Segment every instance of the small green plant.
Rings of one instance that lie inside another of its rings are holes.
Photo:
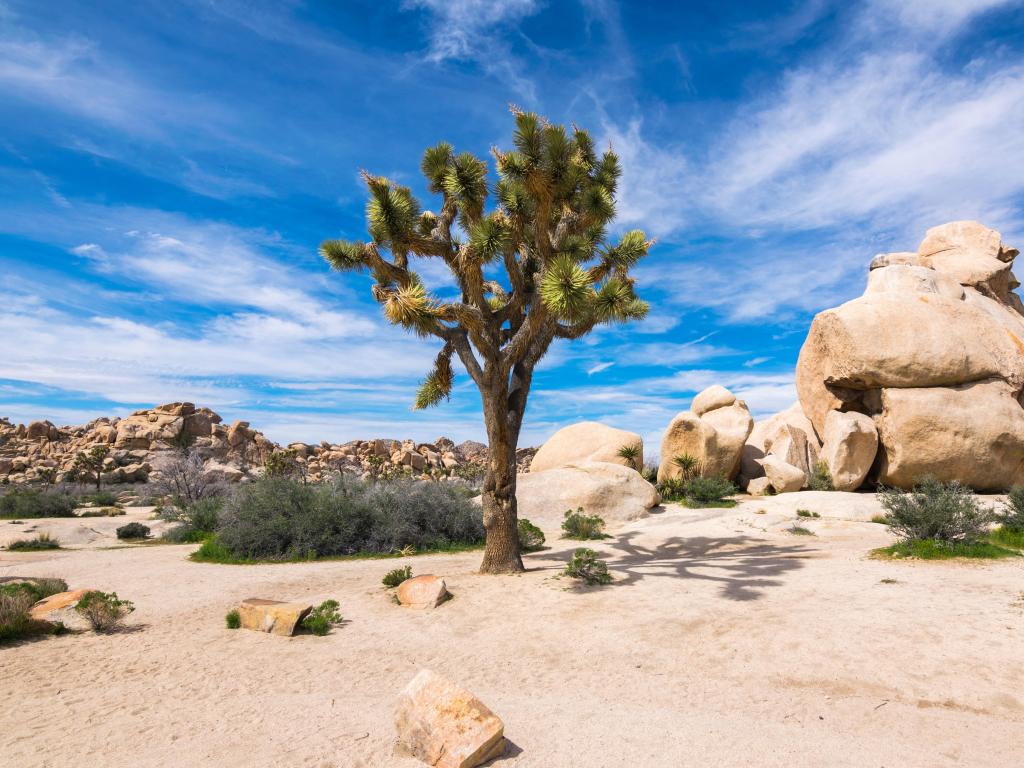
[[[899,583],[898,580],[891,578],[884,578],[880,580],[880,583],[885,584],[895,584]]]
[[[1020,530],[1008,527],[1004,525],[991,532],[989,536],[990,541],[997,545],[1020,550],[1024,550],[1024,530]]]
[[[88,518],[111,517],[122,516],[126,515],[126,511],[118,507],[100,507],[102,508],[86,509],[77,516],[84,518]]]
[[[817,512],[815,512],[804,509],[797,509],[795,514],[799,517],[808,518],[819,518],[822,516]]]
[[[148,538],[150,535],[150,528],[142,523],[136,522],[131,522],[116,529],[117,538],[123,540],[135,540]]]
[[[600,559],[594,550],[586,548],[580,548],[575,550],[571,559],[565,568],[563,574],[572,578],[579,579],[590,585],[609,583],[613,579],[608,571],[606,563]]]
[[[673,457],[672,462],[681,472],[682,480],[688,480],[700,474],[701,468],[701,462],[695,457],[687,453],[683,453]]]
[[[1024,533],[1024,486],[1014,486],[1009,493],[1007,499],[999,516],[999,522],[1004,530],[1020,533]]]
[[[935,560],[959,558],[980,559],[995,559],[1020,556],[1020,553],[986,541],[962,542],[947,542],[930,539],[905,541],[872,551],[873,556],[884,558],[912,558],[926,560]]]
[[[888,520],[887,516],[883,515],[875,515],[871,517],[870,522],[883,525],[888,525]]]
[[[657,485],[658,467],[652,464],[648,464],[640,469],[640,473],[645,480],[653,485]]]
[[[625,461],[629,467],[639,471],[641,466],[643,451],[641,444],[637,443],[636,444],[626,445],[618,449],[617,456]]]
[[[73,517],[76,504],[76,499],[69,494],[26,488],[15,487],[0,496],[0,518],[14,518],[21,519],[55,517]]]
[[[542,549],[545,542],[545,537],[540,528],[534,525],[527,519],[523,518],[518,520],[518,534],[520,550],[523,552],[534,552]]]
[[[412,570],[410,566],[406,566],[401,568],[396,568],[386,573],[382,580],[383,585],[388,588],[395,588],[408,579],[412,578]]]
[[[685,498],[686,481],[681,478],[675,477],[668,477],[661,482],[656,484],[657,490],[663,501],[672,502],[680,501]]]
[[[685,499],[705,505],[711,505],[720,504],[726,501],[727,497],[736,493],[736,487],[724,477],[702,477],[698,476],[690,479],[685,484],[684,493]]]
[[[807,536],[812,536],[816,535],[812,531],[805,527],[797,525],[795,523],[785,530],[794,535]]]
[[[904,542],[924,541],[928,540],[950,544],[956,543],[968,544],[980,541],[987,536],[988,526],[995,518],[993,511],[981,505],[972,491],[956,482],[943,483],[933,478],[925,478],[909,492],[886,488],[879,491],[881,503],[886,512],[886,526]]]
[[[51,578],[38,578],[27,580],[0,584],[0,642],[51,633],[60,635],[64,625],[32,620],[30,613],[31,607],[36,602],[47,597],[67,590],[67,583],[61,579]]]
[[[129,601],[119,599],[116,593],[106,593],[99,591],[90,591],[83,596],[74,609],[87,620],[94,631],[99,632],[111,632],[118,628],[126,616],[134,611],[134,605]]]
[[[9,543],[7,547],[9,551],[38,551],[60,549],[60,543],[48,533],[44,532],[39,534],[36,538],[17,540]]]
[[[820,491],[834,491],[835,489],[833,480],[828,466],[825,461],[818,461],[815,465],[812,471],[808,482],[811,490]]]
[[[303,627],[318,636],[323,636],[329,633],[332,626],[341,624],[343,620],[338,610],[340,604],[335,600],[329,599],[317,606],[302,622]]]
[[[603,532],[605,523],[602,517],[585,515],[583,508],[579,507],[575,512],[567,510],[564,515],[564,519],[562,524],[563,538],[578,540],[589,540],[602,539],[608,537]]]
[[[225,615],[225,621],[227,629],[235,630],[241,628],[241,623],[240,612],[236,609],[232,609]]]
[[[81,495],[79,501],[85,504],[91,504],[97,506],[106,507],[117,506],[119,502],[116,494],[108,490],[101,490]]]

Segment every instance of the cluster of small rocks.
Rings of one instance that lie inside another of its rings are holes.
[[[100,418],[81,426],[56,426],[47,420],[15,425],[5,418],[0,418],[0,484],[75,481],[75,458],[97,446],[107,447],[101,479],[104,484],[139,483],[161,479],[162,470],[186,447],[200,455],[208,480],[233,483],[262,474],[267,463],[275,453],[286,451],[285,456],[310,483],[325,480],[339,473],[370,477],[386,477],[401,474],[422,478],[467,477],[482,474],[486,462],[487,446],[470,440],[457,445],[444,436],[429,444],[389,439],[357,440],[342,444],[324,442],[314,445],[293,442],[284,449],[242,420],[226,425],[216,412],[190,403],[170,403],[138,411],[125,418]],[[518,451],[521,471],[526,471],[536,449],[528,448]]]

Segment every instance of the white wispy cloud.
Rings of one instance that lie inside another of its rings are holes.
[[[587,368],[586,371],[587,375],[590,376],[601,372],[615,365],[615,362],[611,361],[603,361],[595,364]]]

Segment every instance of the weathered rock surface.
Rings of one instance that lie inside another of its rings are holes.
[[[744,445],[753,428],[753,420],[746,405],[723,387],[715,385],[696,395],[690,410],[676,415],[667,427],[662,440],[658,481],[681,476],[681,470],[673,461],[675,457],[685,454],[696,458],[701,475],[708,477],[722,476],[732,480],[738,472]]]
[[[536,524],[557,528],[561,523],[565,511],[583,507],[587,514],[598,515],[608,523],[621,523],[648,516],[648,510],[661,502],[656,489],[636,471],[620,465],[603,462],[584,462],[579,464],[519,475],[517,479],[518,517],[530,520]]]
[[[789,493],[801,490],[807,482],[807,474],[799,468],[788,463],[776,456],[770,454],[759,460],[768,481],[776,493]]]
[[[558,430],[537,452],[530,465],[530,472],[538,472],[560,467],[591,461],[610,462],[638,469],[643,467],[643,442],[641,436],[635,433],[615,428],[596,422],[581,422]],[[621,448],[635,446],[640,450],[635,465],[628,462],[617,454]]]
[[[472,694],[443,677],[429,670],[422,670],[408,685],[400,696],[395,711],[395,723],[400,748],[428,765],[440,768],[474,768],[501,755],[505,750],[504,724],[494,713]]]
[[[999,233],[976,222],[961,220],[930,229],[915,254],[884,254],[873,259],[865,295],[815,316],[798,360],[796,382],[801,406],[819,434],[824,435],[832,412],[860,413],[872,419],[878,431],[878,456],[866,479],[906,488],[928,474],[944,481],[957,480],[983,490],[1002,490],[1024,480],[1024,307],[1014,290],[1019,284],[1011,269],[1017,250],[1004,244]],[[852,445],[843,448],[836,433],[829,441],[826,462],[837,464],[832,475],[848,487],[860,474],[870,446],[870,431],[862,420],[845,435]]]
[[[242,628],[288,637],[292,636],[299,627],[302,621],[312,610],[312,605],[304,603],[278,601],[259,598],[249,598],[241,602],[238,609]]]
[[[878,449],[878,433],[873,420],[867,415],[855,412],[829,411],[825,421],[824,442],[821,453],[822,459],[828,467],[835,491],[853,491],[861,486],[873,464]]]
[[[77,589],[51,595],[35,603],[30,610],[31,618],[38,621],[47,621],[55,624],[59,622],[69,629],[89,629],[88,620],[74,609],[90,589]]]
[[[397,589],[396,593],[401,606],[417,609],[433,609],[445,601],[450,596],[443,578],[433,575],[421,575],[403,581]]]

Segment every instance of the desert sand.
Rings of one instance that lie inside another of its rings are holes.
[[[801,493],[770,500],[752,499],[731,510],[689,510],[670,505],[592,545],[606,556],[616,581],[607,587],[581,588],[558,574],[576,544],[547,531],[549,550],[526,556],[529,572],[515,578],[474,575],[481,553],[255,566],[204,565],[186,560],[194,545],[115,545],[112,530],[61,552],[0,554],[0,576],[61,576],[71,584],[115,591],[138,606],[121,634],[72,634],[0,648],[0,763],[13,766],[419,766],[415,760],[395,755],[392,707],[399,692],[421,668],[428,667],[467,687],[504,719],[510,750],[493,765],[568,768],[576,766],[1007,766],[1024,765],[1024,562],[888,562],[869,559],[868,551],[891,540],[883,526],[863,521],[878,511],[873,495]],[[238,600],[253,596],[316,602],[336,597],[347,622],[327,636],[280,637],[224,628],[223,616]],[[445,577],[455,598],[431,613],[396,607],[379,579],[398,563]],[[812,509],[824,517],[800,522],[815,536],[789,534],[796,508]],[[142,510],[99,526],[146,517]]]

